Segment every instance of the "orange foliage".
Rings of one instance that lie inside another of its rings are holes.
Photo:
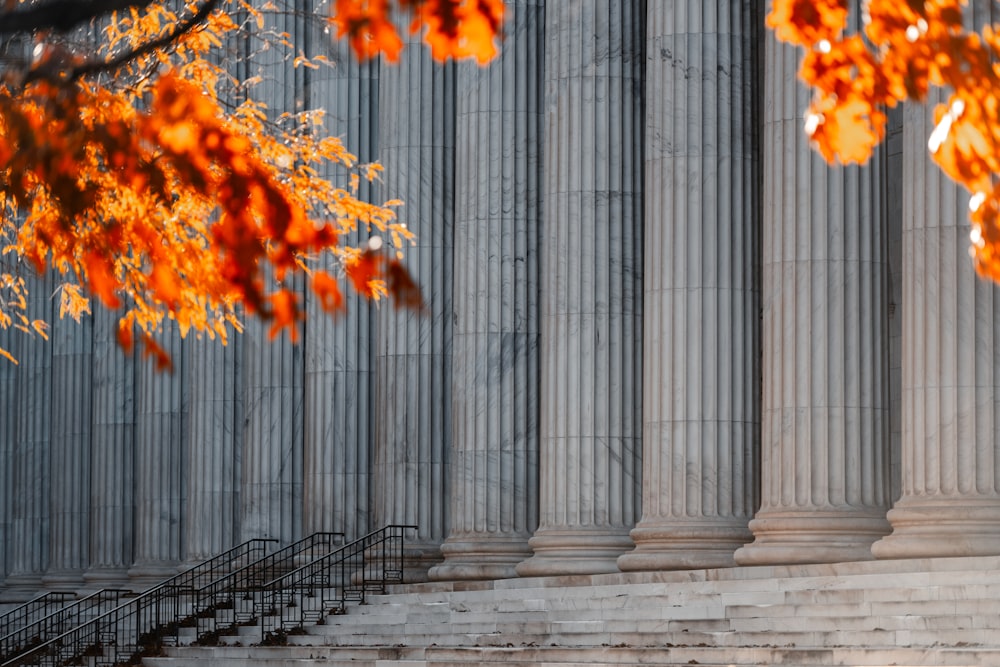
[[[131,49],[136,54],[100,76],[89,76],[88,62],[41,33],[35,59],[22,70],[0,70],[0,240],[3,255],[32,262],[40,272],[56,270],[65,283],[60,289],[60,314],[78,319],[90,310],[89,293],[109,309],[122,309],[117,340],[127,350],[137,339],[158,368],[169,368],[169,357],[153,338],[167,318],[177,321],[181,330],[225,339],[244,312],[270,321],[272,337],[286,330],[294,341],[304,314],[302,295],[290,288],[292,274],[302,274],[325,312],[339,312],[345,304],[337,276],[312,268],[324,253],[333,253],[353,289],[374,300],[390,294],[402,305],[420,307],[419,291],[398,259],[414,236],[395,216],[396,200],[377,205],[357,198],[360,179],[377,180],[382,167],[360,164],[335,138],[324,135],[322,111],[274,115],[252,97],[254,81],[238,81],[210,56],[230,35],[265,27],[265,15],[245,0],[222,0],[218,9],[193,28],[174,38],[176,27],[207,7],[193,1],[179,17],[165,1],[113,15],[106,22],[98,66]],[[412,31],[422,30],[435,58],[474,57],[483,62],[494,56],[504,11],[502,0],[336,0],[332,21],[362,59],[382,53],[395,60],[403,44],[389,14],[396,7],[413,13]],[[13,273],[0,273],[0,326],[45,335],[45,324],[28,318],[25,282]],[[386,236],[388,247],[350,248],[341,241],[360,226]],[[330,163],[349,173],[349,183],[343,188],[317,175]],[[292,51],[294,67],[320,67],[325,59]],[[295,48],[280,33],[272,48]],[[239,100],[223,99],[223,89],[240,91]],[[171,39],[165,47],[145,48],[166,36]]]
[[[411,11],[414,16],[409,28],[411,33],[423,33],[423,39],[431,49],[433,57],[439,60],[474,58],[481,64],[489,62],[497,53],[496,42],[501,32],[505,8],[502,0],[398,0],[398,9]],[[347,36],[358,57],[362,59],[373,57],[382,52],[389,61],[397,61],[403,43],[396,25],[392,19],[392,8],[388,0],[335,0],[331,21],[336,26],[338,38]]]
[[[800,76],[814,90],[814,98],[806,115],[805,128],[819,151],[829,162],[863,163],[885,135],[885,109],[907,100],[923,102],[932,86],[951,89],[949,101],[935,108],[936,126],[927,144],[933,160],[950,177],[970,191],[971,249],[979,273],[1000,282],[1000,39],[1000,35],[988,24],[978,32],[964,26],[963,13],[968,11],[964,0],[868,0],[862,3],[863,35],[848,33],[848,0],[775,0],[767,22],[779,39],[805,48]]]

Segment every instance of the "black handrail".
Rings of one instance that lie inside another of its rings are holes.
[[[72,592],[58,591],[53,591],[41,595],[15,608],[0,616],[0,637],[5,636],[22,627],[47,616],[67,602],[76,599],[76,594]]]
[[[0,638],[0,660],[7,661],[54,637],[55,637],[119,604],[122,595],[130,595],[133,591],[118,589],[102,589],[77,601],[69,603],[49,614]]]
[[[327,614],[344,612],[348,601],[364,602],[369,592],[385,593],[387,584],[403,582],[404,531],[418,529],[412,525],[390,525],[369,534],[327,555],[266,583],[261,589],[255,592],[255,603],[263,640],[276,631],[284,632],[321,621]]]
[[[319,532],[281,549],[260,560],[210,583],[194,592],[194,612],[198,617],[211,619],[212,632],[218,632],[220,628],[242,623],[248,623],[259,615],[259,610],[255,605],[256,597],[254,593],[267,583],[299,567],[304,563],[309,563],[335,550],[335,538],[344,537],[344,533],[328,532]]]
[[[103,656],[102,663],[113,664],[132,661],[145,650],[151,650],[159,646],[158,638],[172,630],[185,611],[182,599],[204,582],[245,563],[258,561],[265,556],[267,545],[277,541],[269,539],[252,539],[169,579],[114,608],[17,656],[0,663],[0,667],[35,665],[43,667],[59,667],[83,656]]]

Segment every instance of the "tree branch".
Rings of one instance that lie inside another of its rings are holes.
[[[25,77],[23,83],[45,78],[55,80],[72,81],[84,76],[117,69],[129,61],[170,45],[192,29],[203,22],[219,3],[219,0],[207,0],[198,11],[186,20],[178,23],[166,34],[108,60],[95,60],[78,65],[68,70],[52,69],[43,66],[31,70]]]
[[[30,5],[23,9],[0,13],[0,37],[20,33],[28,33],[41,30],[55,30],[66,32],[81,24],[108,13],[129,8],[149,6],[154,0],[50,0],[45,3]]]

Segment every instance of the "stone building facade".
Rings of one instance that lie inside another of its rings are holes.
[[[266,329],[254,322],[228,345],[163,335],[176,369],[167,376],[116,348],[114,316],[99,310],[80,325],[56,321],[50,277],[36,282],[33,312],[54,323],[51,343],[0,332],[22,365],[0,365],[0,598],[14,599],[44,588],[147,584],[251,537],[288,541],[316,531],[342,531],[351,539],[390,522],[420,525],[409,545],[410,578],[443,580],[1000,553],[1000,291],[976,277],[967,256],[966,196],[927,161],[928,110],[918,106],[893,115],[888,139],[865,168],[830,168],[811,150],[801,128],[808,93],[795,81],[798,54],[763,31],[764,3],[723,0],[506,0],[512,11],[501,56],[488,67],[434,64],[422,48],[408,49],[400,65],[359,64],[308,22],[289,15],[287,32],[327,48],[337,67],[313,72],[278,60],[262,65],[265,93],[273,107],[327,107],[332,127],[363,160],[381,159],[387,175],[371,196],[406,200],[403,216],[419,237],[406,259],[425,296],[423,315],[351,301],[346,318],[328,320],[312,302],[301,345],[267,341]]]

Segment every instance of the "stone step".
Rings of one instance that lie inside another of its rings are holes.
[[[706,666],[729,665],[781,665],[785,667],[838,665],[951,667],[979,666],[1000,664],[1000,650],[968,648],[865,648],[803,649],[784,647],[751,647],[737,648],[691,647],[637,648],[624,647],[564,648],[529,647],[521,648],[456,648],[452,647],[352,649],[285,647],[221,648],[192,648],[167,649],[165,657],[144,659],[146,667],[199,667],[209,662],[224,667],[306,667],[312,665],[331,667],[468,667],[497,663],[511,663],[519,666],[600,667],[642,664],[651,667],[670,667],[695,664]]]

